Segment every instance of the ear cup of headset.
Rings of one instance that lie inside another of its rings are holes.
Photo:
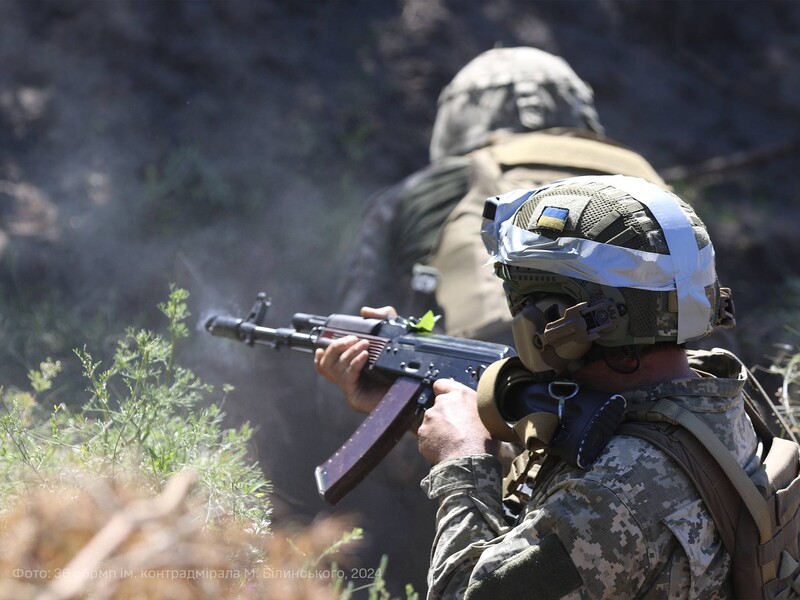
[[[533,372],[544,372],[549,371],[562,372],[574,366],[576,362],[588,352],[593,343],[570,340],[556,345],[545,342],[545,335],[548,325],[562,318],[567,310],[572,304],[570,299],[562,296],[548,295],[529,303],[512,319],[512,328],[517,352],[524,365]]]

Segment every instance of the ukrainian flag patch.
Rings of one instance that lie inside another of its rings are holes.
[[[546,206],[537,221],[537,226],[540,227],[561,231],[564,229],[569,213],[568,209]]]

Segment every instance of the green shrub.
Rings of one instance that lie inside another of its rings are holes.
[[[253,431],[247,423],[236,429],[224,428],[221,403],[208,402],[214,391],[191,371],[175,363],[178,342],[189,335],[185,322],[189,315],[186,305],[187,291],[173,287],[167,301],[159,306],[169,322],[166,336],[147,331],[128,330],[118,343],[113,358],[106,368],[85,349],[76,351],[88,386],[89,399],[77,410],[70,409],[62,403],[47,409],[37,401],[50,387],[61,368],[61,362],[47,360],[29,374],[31,391],[10,389],[0,394],[0,498],[19,491],[19,482],[34,483],[58,481],[72,473],[79,475],[87,473],[114,477],[136,473],[149,483],[154,493],[159,491],[169,476],[187,469],[196,470],[200,482],[197,493],[205,494],[210,518],[232,516],[256,531],[268,531],[270,506],[267,494],[270,488],[258,465],[247,461],[248,447]]]

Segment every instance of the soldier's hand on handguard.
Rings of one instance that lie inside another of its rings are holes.
[[[389,386],[369,384],[359,380],[361,374],[368,361],[369,342],[353,336],[347,336],[334,341],[327,348],[315,350],[314,362],[317,372],[340,387],[349,406],[359,412],[369,414],[388,391]],[[362,317],[384,319],[396,317],[397,313],[393,307],[388,306],[380,308],[362,307],[360,313]]]
[[[480,418],[477,407],[477,393],[469,387],[448,379],[441,379],[434,382],[433,389],[436,395],[434,405],[425,411],[424,419],[417,432],[420,453],[433,465],[449,459],[495,452],[495,444]]]

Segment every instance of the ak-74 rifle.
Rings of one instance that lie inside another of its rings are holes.
[[[438,378],[450,378],[475,389],[483,372],[491,363],[515,355],[514,350],[505,345],[433,334],[430,327],[411,320],[397,318],[384,320],[336,314],[326,317],[301,313],[294,314],[291,327],[275,329],[263,326],[270,304],[265,294],[260,293],[247,318],[213,315],[205,323],[206,330],[213,335],[235,339],[249,345],[264,344],[279,349],[284,347],[307,352],[326,347],[333,341],[344,336],[352,335],[369,342],[369,360],[361,377],[392,382],[388,392],[347,441],[326,461],[315,470],[320,495],[334,505],[362,481],[365,476],[383,459],[420,415],[433,401],[432,383]]]

